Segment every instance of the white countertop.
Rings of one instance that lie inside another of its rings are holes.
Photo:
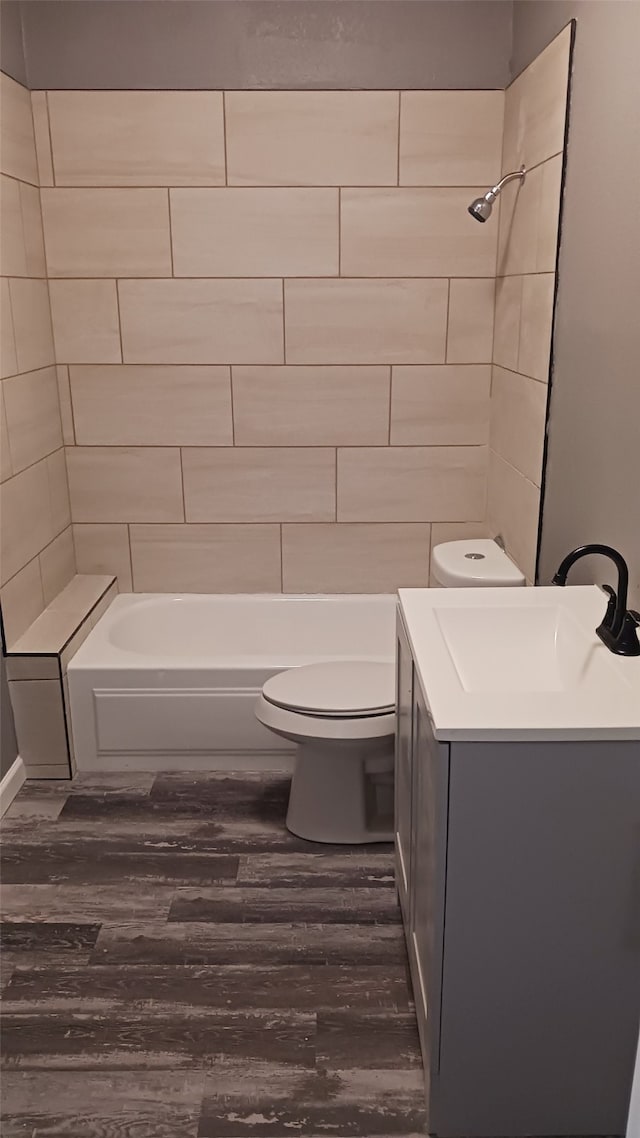
[[[606,597],[596,585],[591,586],[482,589],[399,589],[400,607],[437,740],[519,741],[536,740],[640,740],[640,657],[615,656],[594,633],[606,610]]]

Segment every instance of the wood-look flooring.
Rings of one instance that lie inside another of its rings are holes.
[[[284,825],[290,779],[280,774],[199,774],[81,776],[73,783],[26,783],[2,823],[2,1138],[250,1138],[418,1136],[424,1133],[423,1077],[389,846],[332,847],[310,844],[290,835]]]

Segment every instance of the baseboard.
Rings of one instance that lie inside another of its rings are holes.
[[[2,817],[13,801],[26,780],[27,775],[24,763],[20,756],[17,756],[13,763],[0,782],[0,817]]]

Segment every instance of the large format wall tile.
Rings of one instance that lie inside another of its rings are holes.
[[[429,525],[423,524],[338,523],[340,524],[286,525],[282,527],[283,586],[284,592],[394,592],[399,587],[419,587],[427,584],[429,559]]]
[[[494,184],[500,176],[504,98],[503,91],[434,91],[404,91],[401,95],[400,140],[400,184],[431,186],[475,186],[479,184]]]
[[[338,451],[337,483],[338,521],[432,521],[479,520],[484,516],[485,498],[486,447],[430,447],[343,448]]]
[[[46,461],[48,477],[51,518],[52,536],[59,533],[71,524],[71,517],[70,500],[67,467],[64,450],[60,449],[47,457]]]
[[[56,372],[54,366],[40,370],[20,375],[4,381],[4,400],[11,460],[14,474],[63,446]]]
[[[183,450],[183,466],[186,521],[256,522],[285,521],[327,521],[335,519],[335,450],[327,448],[207,448],[187,449]]]
[[[21,183],[3,174],[0,178],[0,252],[2,273],[7,276],[20,276],[27,275],[26,254],[23,233],[21,197]]]
[[[447,280],[417,280],[381,279],[377,280],[297,280],[285,282],[286,353],[288,363],[415,363],[444,362],[446,325]]]
[[[547,401],[547,386],[522,375],[496,367],[493,369],[491,415],[491,448],[534,483],[539,486],[541,482]]]
[[[12,646],[40,614],[45,606],[39,557],[36,556],[7,582],[0,591],[0,602],[2,606],[2,613],[6,646]]]
[[[48,272],[51,277],[108,277],[129,276],[138,277],[171,275],[171,255],[167,190],[158,189],[69,189],[57,188],[42,190],[43,221],[45,230]]]
[[[131,550],[135,591],[206,592],[279,592],[281,588],[280,534],[278,525],[224,525],[191,524],[187,525],[131,525]]]
[[[495,279],[452,279],[450,284],[446,358],[448,363],[477,363],[490,362],[492,355],[495,297]]]
[[[572,28],[568,25],[534,60],[511,85],[506,93],[505,102],[504,160],[506,169],[515,169],[523,162],[530,168],[563,150],[566,113],[566,101]]]
[[[27,278],[15,278],[10,281],[11,306],[17,358],[18,370],[22,372],[34,370],[53,364],[55,359],[48,286],[46,280]]]
[[[224,139],[222,96],[220,92],[157,91],[52,91],[48,95],[53,156],[56,184],[63,186],[141,186],[222,185],[225,179]]]
[[[11,305],[9,280],[3,277],[0,281],[0,327],[1,331],[0,342],[0,377],[15,375],[18,370],[17,356]]]
[[[522,283],[522,304],[518,364],[518,371],[546,383],[548,378],[555,285],[555,274],[535,274],[524,277]]]
[[[40,566],[45,605],[50,604],[73,578],[76,572],[75,554],[72,529],[69,524],[40,554]]]
[[[116,282],[112,280],[51,280],[49,287],[53,328],[57,361],[67,363],[121,363],[120,333]]]
[[[4,383],[0,383],[0,483],[12,476],[13,469],[9,447],[9,441],[4,398]]]
[[[282,281],[276,280],[185,280],[123,281],[119,285],[124,361],[130,363],[283,363]]]
[[[390,441],[392,445],[461,445],[484,444],[488,441],[491,365],[438,365],[432,366],[395,366],[392,374],[391,423]]]
[[[489,276],[495,273],[497,238],[497,226],[478,225],[468,212],[470,190],[463,188],[396,189],[344,189],[341,196],[341,273],[346,276],[416,277]]]
[[[231,445],[233,441],[229,367],[141,365],[99,366],[71,366],[70,374],[76,441],[80,445],[168,445]]]
[[[234,366],[232,370],[235,437],[236,446],[330,445],[361,445],[384,444],[388,441],[390,368],[386,366],[292,366],[281,367],[250,367]]]
[[[264,188],[228,188],[223,189],[177,189],[171,191],[171,221],[175,275],[188,277],[312,276],[336,275],[338,270],[338,189]]]
[[[73,533],[78,573],[91,574],[113,574],[117,576],[119,591],[124,592],[132,589],[129,541],[129,530],[127,524],[74,524]]]
[[[226,92],[226,138],[229,185],[397,185],[398,92],[369,91],[365,92],[247,92]]]
[[[173,521],[183,520],[183,502],[181,480],[180,453],[177,448],[127,447],[74,447],[67,450],[67,461],[74,522]]]
[[[4,583],[39,553],[55,535],[52,529],[47,461],[43,459],[5,482],[0,486],[2,527],[1,535],[0,564],[1,579]]]
[[[529,580],[533,581],[535,576],[540,494],[539,488],[492,450],[489,459],[487,521],[491,536],[501,534],[509,554]]]
[[[518,276],[499,277],[496,281],[493,353],[493,362],[511,370],[517,370],[519,349],[522,296],[522,277]]]
[[[40,90],[31,92],[31,101],[39,182],[40,186],[50,186],[54,184],[49,123],[48,100],[48,92]]]
[[[0,102],[2,106],[2,146],[0,152],[0,169],[3,173],[37,186],[38,175],[29,90],[2,72],[0,76]]]

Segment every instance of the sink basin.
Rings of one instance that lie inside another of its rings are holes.
[[[565,608],[550,604],[545,606],[441,608],[433,611],[462,686],[467,692],[551,692],[574,689],[586,684],[590,685],[607,666],[600,641],[588,635]]]
[[[612,654],[595,633],[607,607],[607,596],[596,586],[522,588],[400,589],[400,605],[436,740],[470,739],[488,741],[635,739],[640,742],[640,657],[626,658]]]

